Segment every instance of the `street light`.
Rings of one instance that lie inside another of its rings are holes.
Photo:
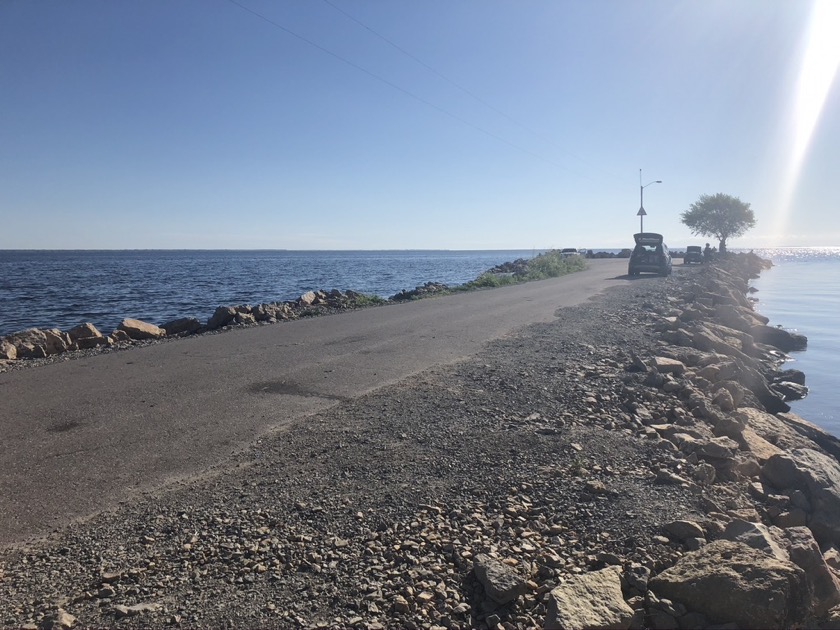
[[[643,224],[643,218],[648,213],[644,210],[643,201],[643,194],[644,188],[651,185],[655,183],[662,183],[662,181],[658,180],[647,183],[649,184],[642,185],[642,169],[640,169],[640,208],[637,214],[640,218],[640,232],[644,233]]]

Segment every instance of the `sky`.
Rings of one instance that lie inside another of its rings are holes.
[[[729,247],[840,246],[840,37],[840,3],[833,0],[388,0],[39,0],[0,0],[0,249],[477,249],[618,248],[632,246],[644,184],[644,230],[662,233],[672,249],[706,242],[681,224],[679,216],[704,194],[727,193],[751,204],[758,224]]]

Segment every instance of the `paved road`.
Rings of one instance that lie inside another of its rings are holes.
[[[561,278],[353,312],[176,341],[0,375],[0,545],[22,541],[91,514],[172,479],[201,472],[270,429],[432,367],[475,354],[488,341],[510,333],[530,323],[551,321],[557,308],[578,304],[608,287],[625,282],[626,260],[595,260],[588,270]]]

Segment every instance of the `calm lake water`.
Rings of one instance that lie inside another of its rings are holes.
[[[804,371],[810,391],[809,396],[792,404],[792,412],[840,437],[840,381],[838,374],[838,361],[840,357],[840,248],[786,248],[769,250],[755,250],[756,253],[775,262],[773,269],[764,272],[752,285],[759,290],[755,295],[759,300],[756,309],[771,319],[770,323],[808,336],[808,346],[805,351],[792,353],[790,366]]]
[[[492,266],[519,258],[530,258],[539,253],[531,250],[457,251],[248,251],[214,250],[22,251],[0,250],[0,336],[31,327],[67,329],[88,321],[107,334],[126,316],[159,324],[181,317],[193,316],[205,322],[218,305],[256,304],[296,299],[305,291],[334,288],[387,297],[432,280],[457,285],[472,280]]]

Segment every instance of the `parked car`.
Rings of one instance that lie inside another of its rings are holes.
[[[628,270],[628,275],[635,276],[641,273],[657,273],[663,276],[669,275],[672,270],[672,263],[670,253],[661,234],[653,233],[638,233],[633,236],[636,244],[629,261]]]
[[[703,254],[701,246],[688,246],[686,249],[683,260],[683,264],[689,264],[694,263],[703,264]]]
[[[563,248],[560,252],[561,258],[565,258],[577,255],[579,255],[578,249],[574,248]]]

